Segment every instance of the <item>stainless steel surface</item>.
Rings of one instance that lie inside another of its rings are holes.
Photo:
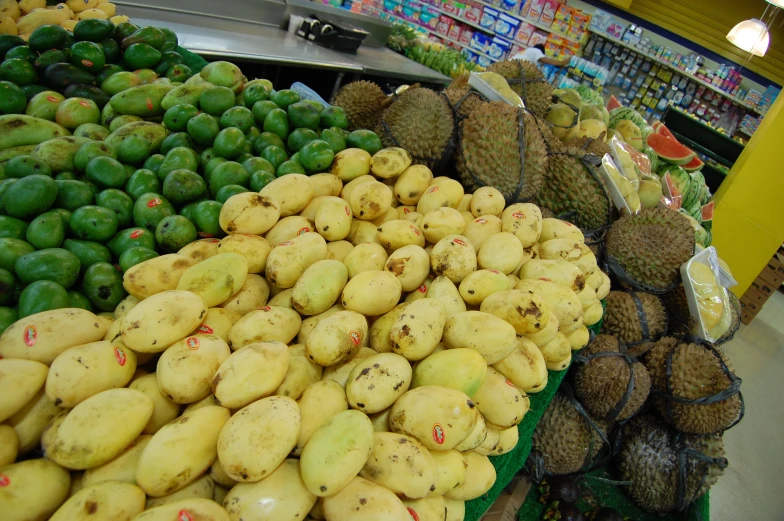
[[[122,13],[128,7],[134,7],[174,13],[180,13],[201,15],[213,18],[220,18],[245,22],[275,26],[281,26],[285,4],[284,0],[232,0],[226,1],[200,0],[120,0],[114,2]],[[149,18],[158,18],[156,15]]]
[[[133,21],[139,25],[165,27],[172,29],[178,36],[181,46],[201,55],[261,62],[339,70],[339,71],[360,72],[364,69],[360,64],[335,51],[317,45],[283,31],[276,27],[252,26],[254,32],[250,34],[238,30],[232,31],[219,30],[167,21],[147,19],[135,17]]]
[[[336,22],[344,21],[353,26],[366,30],[369,34],[362,43],[362,47],[385,47],[392,30],[393,24],[380,18],[356,13],[308,0],[286,0],[285,5],[283,26],[287,26],[289,16],[293,14],[306,17],[312,14],[319,15]]]
[[[189,13],[169,11],[139,6],[122,6],[120,13],[131,17],[134,23],[169,28],[176,32],[182,47],[207,57],[231,59],[336,70],[356,74],[363,73],[413,82],[417,81],[430,83],[447,84],[451,81],[448,77],[402,56],[387,48],[377,48],[361,46],[357,53],[344,53],[323,47],[274,27]]]
[[[445,85],[451,83],[451,78],[405,57],[387,48],[378,48],[366,47],[362,45],[356,53],[349,56],[364,67],[364,74],[400,79],[400,80],[433,83]]]

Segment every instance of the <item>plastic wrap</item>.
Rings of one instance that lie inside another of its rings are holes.
[[[626,198],[632,193],[636,196],[636,192],[628,179],[621,174],[612,157],[610,154],[606,154],[602,159],[600,171],[608,188],[613,203],[618,210],[630,214],[638,213],[640,211],[639,204],[634,211],[627,202]]]
[[[721,277],[718,256],[714,247],[708,247],[683,264],[680,269],[690,313],[694,321],[692,332],[696,337],[704,339],[710,342],[715,342],[728,330],[731,322],[731,311],[727,289],[720,284]]]

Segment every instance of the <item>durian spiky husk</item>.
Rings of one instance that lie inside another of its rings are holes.
[[[640,292],[633,292],[641,302],[643,315],[647,323],[649,338],[643,338],[643,332],[639,315],[635,300],[630,292],[620,291],[611,291],[606,298],[606,309],[602,328],[603,332],[615,336],[621,342],[625,344],[656,340],[665,333],[667,322],[667,313],[659,297],[648,293]]]
[[[545,470],[550,473],[558,475],[575,473],[580,470],[596,456],[602,447],[601,437],[591,428],[565,395],[557,393],[537,426],[533,436],[533,449],[542,456]],[[594,419],[595,423],[606,433],[607,425],[603,422]]]
[[[383,109],[383,102],[388,98],[378,85],[372,82],[360,80],[348,84],[340,88],[331,103],[342,108],[346,113],[349,124],[349,130],[368,129],[375,129]]]
[[[679,469],[678,455],[685,448],[694,449],[711,458],[724,458],[725,453],[721,437],[717,435],[709,436],[678,436],[654,415],[644,414],[634,418],[623,427],[619,454],[614,458],[622,480],[631,482],[630,487],[623,487],[639,506],[652,513],[666,513],[677,509]],[[684,505],[703,495],[716,482],[723,472],[723,465],[705,462],[696,458],[692,455],[686,455],[684,460],[686,481],[684,489]]]
[[[677,285],[674,289],[662,295],[662,300],[667,310],[670,323],[670,330],[679,325],[686,326],[690,323],[691,319],[684,287],[682,283]]]
[[[502,102],[481,102],[460,125],[461,138],[460,149],[456,155],[456,166],[468,193],[483,185],[494,187],[502,192],[507,203],[527,201],[535,196],[543,183],[548,163],[548,151],[545,139],[546,125],[525,111]],[[519,132],[519,113],[523,116],[525,145],[524,158],[521,158],[518,136]],[[522,159],[525,163],[523,185],[520,193],[515,196],[520,180]],[[471,173],[479,179],[482,183],[475,182]]]
[[[590,154],[578,146],[562,144],[554,137],[549,143],[551,150],[549,165],[545,181],[535,200],[538,205],[551,209],[557,215],[575,212],[574,218],[570,217],[569,221],[586,231],[596,230],[609,224],[611,216],[611,208],[608,194],[598,173],[593,176],[581,159]]]
[[[469,74],[461,74],[452,81],[452,82],[443,92],[456,109],[459,115],[466,117],[478,106],[483,102],[483,98],[477,92],[472,90],[468,83],[469,78]]]
[[[608,256],[617,261],[628,276],[636,283],[652,290],[665,290],[680,281],[680,266],[693,255],[695,242],[694,233],[688,220],[677,212],[663,207],[644,209],[638,214],[624,216],[613,224],[607,236],[606,243]]]
[[[531,62],[519,60],[507,60],[494,63],[485,70],[497,73],[506,79],[510,86],[523,100],[527,109],[540,118],[545,117],[552,102],[553,87],[546,81],[541,71]]]
[[[607,356],[594,358],[578,367],[575,373],[575,395],[594,417],[605,419],[622,400],[630,378],[629,364],[620,357]],[[647,399],[650,389],[650,380],[647,369],[639,362],[634,362],[633,367],[635,381],[631,396],[615,420],[625,420],[637,413]],[[620,352],[618,340],[610,335],[600,334],[579,354],[587,355],[605,352]]]
[[[444,165],[453,149],[454,131],[454,114],[446,99],[441,95],[429,89],[423,88],[409,88],[398,97],[382,114],[380,123],[376,131],[385,147],[397,146],[406,149],[412,156],[414,164],[422,164],[435,171]]]
[[[652,386],[661,393],[666,393],[667,387],[666,363],[669,352],[674,350],[672,358],[672,373],[669,382],[673,396],[693,400],[714,395],[728,388],[731,384],[730,378],[723,370],[716,356],[705,347],[694,344],[687,344],[671,337],[663,337],[644,356],[643,363],[650,373]],[[680,431],[693,434],[711,434],[721,432],[730,426],[737,418],[740,412],[741,401],[738,393],[722,401],[704,405],[698,404],[685,404],[670,400],[671,418],[667,415],[666,397],[663,395],[652,400],[667,421]],[[719,353],[726,364],[726,359],[719,349]]]

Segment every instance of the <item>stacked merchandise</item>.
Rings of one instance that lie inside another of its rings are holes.
[[[468,60],[464,54],[456,50],[450,49],[441,44],[420,36],[413,28],[404,24],[396,23],[388,41],[387,46],[399,53],[403,54],[410,59],[451,77],[455,77],[468,72],[482,70],[482,67]]]
[[[605,135],[642,148],[642,133],[657,135],[630,115],[606,109],[595,91],[554,91],[533,64],[500,61],[484,77],[503,101],[491,101],[472,89],[465,74],[443,92],[414,87],[388,98],[375,83],[355,82],[342,88],[331,102],[300,98],[299,90],[277,89],[267,79],[248,80],[236,64],[201,62],[177,46],[177,36],[168,30],[94,18],[78,21],[72,32],[58,25],[37,25],[27,36],[0,35],[0,504],[7,519],[73,520],[87,510],[108,519],[476,519],[527,455],[535,427],[578,350],[612,352],[612,341],[593,341],[590,331],[606,320],[606,331],[623,343],[654,342],[661,333],[661,311],[645,293],[666,292],[669,323],[690,326],[683,302],[697,303],[699,325],[726,339],[733,331],[725,295],[703,268],[687,274],[681,286],[680,264],[691,260],[696,234],[685,217],[665,205],[619,216],[608,193],[608,180],[595,170],[608,148]],[[708,347],[667,338],[650,347],[641,344],[652,389],[660,390],[650,400],[678,430],[700,436],[726,428],[736,411],[734,394],[717,404],[691,405],[725,384]],[[603,364],[576,380],[577,394],[593,415],[620,408],[594,386],[608,380],[604,365],[633,381],[623,356],[596,355],[622,364]],[[638,288],[636,297],[651,318],[637,324],[624,285]],[[574,438],[544,437],[579,448],[590,432]],[[679,504],[700,494],[717,473],[677,500]],[[669,162],[686,161],[664,145],[658,147]],[[660,370],[668,359],[679,368],[678,378]],[[627,418],[647,399],[635,394]]]

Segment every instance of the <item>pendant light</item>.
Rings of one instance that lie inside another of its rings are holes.
[[[758,19],[753,19],[740,22],[728,33],[727,39],[737,47],[756,56],[764,57],[769,45],[769,32],[765,23]]]

